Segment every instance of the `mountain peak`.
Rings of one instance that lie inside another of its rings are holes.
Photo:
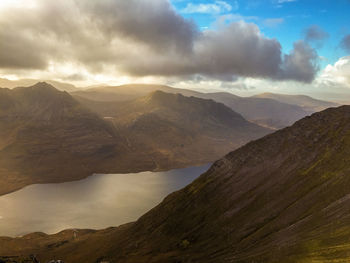
[[[37,83],[31,86],[25,87],[18,87],[13,89],[16,93],[20,93],[32,96],[38,94],[36,95],[45,96],[50,96],[68,94],[65,92],[60,91],[50,84],[46,82],[37,82]]]
[[[8,91],[6,96],[11,98],[11,101],[15,101],[17,103],[12,104],[12,108],[7,107],[7,109],[14,113],[15,112],[20,116],[31,116],[38,119],[53,119],[56,117],[62,117],[66,115],[66,112],[74,112],[79,105],[79,104],[71,95],[66,92],[59,91],[55,87],[51,85],[46,82],[39,82],[34,85],[29,87],[18,87]]]
[[[232,122],[230,121],[239,122],[245,122],[246,120],[239,114],[235,112],[228,107],[221,103],[215,101],[211,99],[207,99],[190,96],[192,97],[185,96],[179,93],[168,93],[163,91],[157,90],[142,98],[135,100],[135,103],[142,104],[146,107],[157,108],[157,107],[175,111],[185,113],[185,116],[197,118],[205,116],[207,118],[211,118],[222,121],[227,122]]]
[[[53,86],[57,89],[62,91],[66,91],[70,92],[78,90],[77,89],[74,85],[57,81],[51,80],[28,79],[10,80],[9,80],[5,78],[0,78],[0,87],[6,87],[12,89],[18,87],[27,87],[34,86],[39,83],[42,84],[44,81],[46,84],[50,84]]]
[[[61,92],[52,85],[46,82],[38,82],[32,86],[28,87],[29,88],[33,90],[39,90],[54,91]]]
[[[189,106],[194,105],[202,104],[203,105],[219,105],[226,108],[226,107],[223,103],[217,102],[212,99],[208,98],[201,98],[193,96],[184,96],[183,94],[179,93],[169,93],[164,91],[158,90],[152,92],[148,95],[140,99],[149,102],[157,102],[163,104],[168,107],[169,107],[180,104],[185,104]]]
[[[41,82],[38,82],[31,87],[40,88],[54,88],[52,85],[44,81],[39,81]]]

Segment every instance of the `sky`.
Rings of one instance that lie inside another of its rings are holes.
[[[350,14],[350,0],[344,0],[216,0],[212,1],[198,0],[98,0],[64,0],[58,1],[36,0],[0,0],[0,77],[11,79],[29,78],[50,79],[71,83],[77,86],[84,86],[100,84],[118,85],[128,83],[153,83],[170,85],[175,87],[195,89],[203,91],[227,91],[244,96],[265,92],[311,95],[315,97],[341,100],[350,98]]]

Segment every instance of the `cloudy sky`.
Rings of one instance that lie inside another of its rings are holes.
[[[309,94],[319,97],[341,97],[345,94],[350,94],[350,0],[329,1],[325,0],[216,0],[212,1],[198,0],[62,0],[58,1],[38,0],[0,0],[0,77],[12,79],[25,78],[52,79],[72,83],[78,86],[94,85],[100,83],[113,84],[136,83],[161,83],[179,87],[207,90],[223,90],[242,95],[248,95],[266,91],[285,93],[300,93]]]

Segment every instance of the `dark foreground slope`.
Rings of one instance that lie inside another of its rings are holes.
[[[168,196],[163,202],[132,224],[95,232],[81,232],[77,239],[73,238],[72,232],[66,231],[53,236],[34,235],[16,239],[0,238],[0,255],[37,253],[42,260],[57,257],[63,258],[68,262],[98,262],[105,259],[115,262],[265,262],[348,262],[350,241],[350,105],[337,108],[332,108],[303,119],[292,126],[248,144],[219,160],[201,177],[185,188]]]

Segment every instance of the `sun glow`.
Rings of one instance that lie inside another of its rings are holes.
[[[0,3],[0,11],[1,11],[8,8],[36,8],[37,6],[37,4],[35,0],[1,0]]]

